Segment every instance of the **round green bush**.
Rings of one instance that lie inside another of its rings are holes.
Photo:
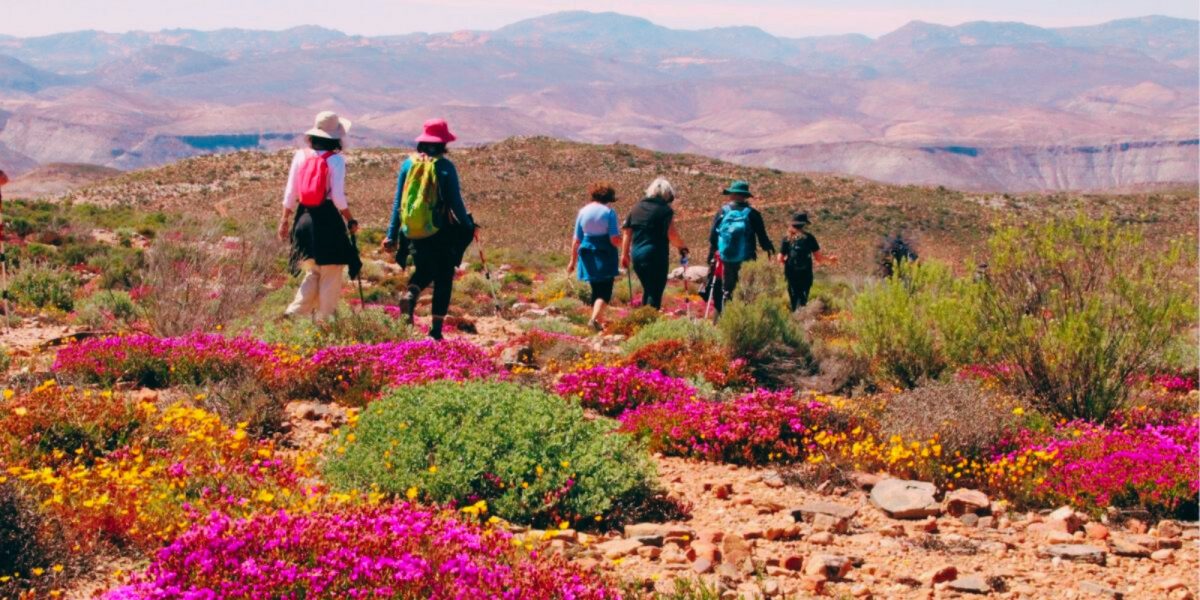
[[[425,385],[397,388],[384,398],[370,404],[355,424],[342,432],[323,468],[328,481],[337,489],[377,489],[384,493],[468,507],[485,500],[492,514],[514,522],[539,526],[598,519],[620,504],[627,505],[653,493],[655,469],[645,448],[628,436],[614,432],[618,424],[610,419],[587,419],[579,405],[535,388],[500,382],[439,382]]]

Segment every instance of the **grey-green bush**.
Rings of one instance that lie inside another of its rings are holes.
[[[735,300],[726,304],[718,324],[725,344],[734,358],[745,359],[750,370],[759,383],[771,388],[796,387],[799,383],[799,379],[812,374],[813,363],[810,346],[802,329],[789,313],[782,298],[763,296],[752,302],[747,302]]]
[[[579,405],[538,389],[497,382],[440,382],[425,385],[398,388],[382,399],[369,404],[354,426],[343,431],[323,469],[327,479],[335,488],[366,490],[375,486],[384,493],[403,497],[413,489],[422,499],[468,505],[484,499],[493,514],[514,522],[543,526],[565,521],[590,520],[611,510],[617,505],[651,494],[656,471],[645,449],[630,437],[614,432],[617,425],[612,419],[587,419]]]
[[[23,268],[19,271],[9,284],[9,291],[18,303],[38,308],[53,308],[68,312],[74,309],[74,294],[78,286],[75,277],[69,273],[37,265]]]
[[[677,340],[685,342],[709,342],[718,344],[722,342],[721,332],[714,324],[708,321],[697,319],[660,319],[642,327],[639,331],[626,341],[623,348],[626,353],[632,353],[648,345],[665,340]]]
[[[1031,394],[1045,411],[1067,418],[1102,420],[1127,401],[1130,377],[1155,370],[1170,361],[1173,350],[1195,325],[1196,311],[1194,295],[1195,264],[1185,265],[1184,245],[1176,242],[1163,252],[1145,245],[1140,227],[1118,225],[1110,220],[1079,217],[999,230],[990,241],[991,255],[980,315],[990,334],[988,344],[996,362],[1014,365],[1016,372],[1010,382],[1017,391]]]
[[[874,379],[903,388],[912,388],[925,379],[937,379],[950,369],[976,358],[981,341],[978,316],[980,285],[971,279],[956,278],[945,265],[935,262],[914,262],[902,261],[892,276],[869,286],[855,299],[850,329],[855,338],[854,352],[870,362]]]
[[[137,308],[128,292],[116,290],[105,290],[93,294],[82,302],[77,311],[77,317],[79,322],[92,329],[99,329],[113,327],[124,328],[137,319]]]

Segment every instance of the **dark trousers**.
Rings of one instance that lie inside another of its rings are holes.
[[[725,303],[731,299],[738,283],[741,268],[743,263],[726,263],[723,265],[724,273],[723,278],[719,278],[714,281],[715,288],[712,293],[716,294],[713,299],[715,310],[719,315],[722,311]]]
[[[669,266],[669,260],[648,260],[642,261],[634,260],[633,267],[643,288],[642,305],[661,309],[665,289],[667,282]]]
[[[795,312],[799,308],[807,305],[811,288],[813,283],[813,272],[811,271],[792,272],[786,273],[787,282],[791,311]]]
[[[409,291],[413,292],[415,304],[417,295],[432,284],[433,288],[433,297],[431,311],[432,316],[445,316],[448,312],[452,295],[453,283],[459,257],[454,250],[453,240],[443,231],[431,237],[411,242],[415,270],[408,283]]]
[[[591,290],[590,305],[594,305],[598,300],[602,300],[607,303],[611,304],[614,286],[614,279],[607,279],[599,281],[590,281]]]

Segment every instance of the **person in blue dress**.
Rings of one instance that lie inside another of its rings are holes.
[[[570,259],[567,269],[569,274],[576,274],[580,280],[590,284],[592,312],[589,325],[598,332],[604,329],[602,318],[606,307],[611,303],[615,279],[619,272],[619,248],[621,240],[617,214],[609,205],[616,200],[616,192],[610,183],[602,182],[592,184],[589,190],[590,200],[578,213],[574,228],[574,234]]]

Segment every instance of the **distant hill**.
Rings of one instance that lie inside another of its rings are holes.
[[[310,26],[274,32],[233,29],[110,33],[90,31],[0,40],[0,158],[14,173],[46,162],[84,162],[132,170],[208,152],[283,148],[294,144],[317,110],[333,108],[355,121],[351,146],[404,145],[428,116],[447,116],[465,144],[491,143],[515,135],[547,135],[594,143],[620,142],[796,171],[833,170],[895,183],[939,183],[986,191],[1091,189],[1196,181],[1200,77],[1200,22],[1153,16],[1059,29],[1007,22],[971,22],[953,26],[915,21],[877,39],[855,34],[792,39],[747,26],[681,31],[622,14],[570,11],[526,20],[495,30],[365,37]],[[944,155],[940,148],[973,148]]]
[[[121,174],[119,170],[100,166],[84,164],[53,163],[40,166],[16,178],[3,189],[6,198],[17,199],[21,198],[32,199],[58,196]]]
[[[537,254],[566,252],[574,215],[584,202],[587,186],[591,181],[612,181],[620,197],[614,207],[624,216],[655,176],[667,176],[677,188],[679,220],[684,237],[703,257],[712,216],[725,200],[720,191],[733,177],[750,180],[773,239],[781,235],[793,210],[807,210],[824,247],[841,257],[840,272],[868,272],[876,244],[886,235],[903,230],[917,240],[921,254],[958,263],[977,253],[994,222],[1036,220],[1083,211],[1153,225],[1155,244],[1186,236],[1194,249],[1198,222],[1195,189],[1172,188],[1117,195],[1076,194],[1030,195],[973,194],[940,187],[896,186],[834,175],[787,173],[768,169],[744,167],[696,155],[667,154],[626,145],[592,145],[531,136],[452,152],[462,178],[466,201],[483,227],[487,246]],[[168,166],[115,176],[67,195],[64,201],[134,206],[206,217],[216,216],[273,226],[290,156],[286,153],[241,152],[233,154],[192,158]],[[395,191],[396,169],[407,153],[394,149],[349,151],[348,195],[356,216],[367,228],[384,229]]]

